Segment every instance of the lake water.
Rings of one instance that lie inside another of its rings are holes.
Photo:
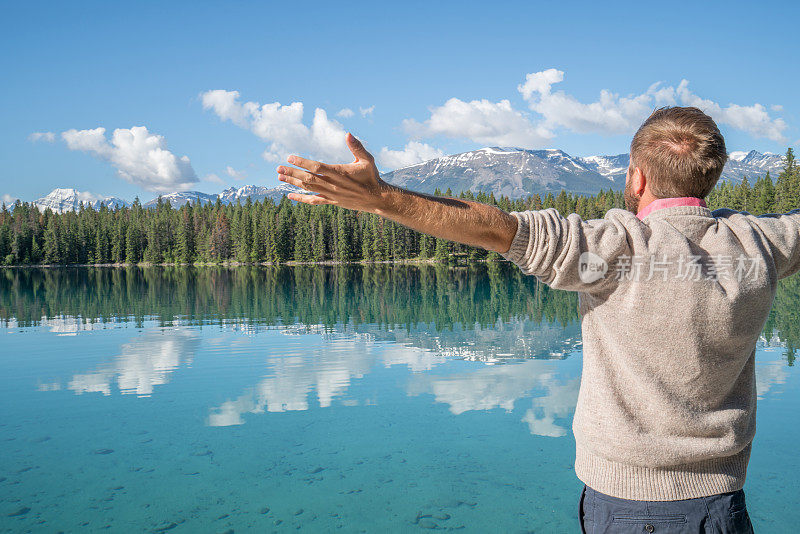
[[[236,268],[129,268],[1,269],[0,281],[0,532],[316,532],[414,532],[435,529],[475,532],[576,532],[580,482],[573,473],[574,443],[570,428],[580,382],[581,346],[576,295],[549,290],[507,263],[458,268],[423,266]],[[757,432],[745,490],[754,527],[761,532],[796,532],[800,388],[793,361],[800,334],[800,279],[784,280],[757,354]]]

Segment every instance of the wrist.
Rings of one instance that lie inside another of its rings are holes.
[[[380,179],[376,191],[374,205],[369,211],[371,213],[382,216],[386,216],[390,211],[393,204],[392,200],[398,188]]]

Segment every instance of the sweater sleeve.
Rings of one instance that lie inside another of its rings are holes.
[[[753,217],[752,220],[765,236],[771,250],[777,273],[779,279],[787,277],[800,271],[800,208],[784,214],[770,214]]]
[[[620,255],[629,254],[629,248],[626,229],[621,223],[608,216],[604,219],[583,221],[577,213],[564,217],[554,208],[510,213],[518,220],[518,227],[509,250],[500,255],[517,265],[525,274],[533,275],[543,282],[556,289],[586,292],[603,291],[616,282],[614,274],[608,269]]]

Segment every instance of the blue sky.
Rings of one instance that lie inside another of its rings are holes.
[[[626,153],[631,135],[647,110],[664,103],[699,104],[719,122],[730,151],[754,149],[781,153],[800,142],[800,105],[797,97],[800,8],[796,2],[695,2],[647,5],[622,2],[267,2],[34,2],[4,2],[0,33],[2,83],[0,117],[0,196],[32,200],[57,187],[72,187],[101,196],[154,198],[160,190],[193,189],[209,192],[247,184],[277,186],[275,167],[288,152],[319,159],[348,161],[342,132],[351,131],[362,139],[385,170],[425,158],[492,145],[560,148],[574,155]]]

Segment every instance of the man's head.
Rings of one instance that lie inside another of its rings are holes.
[[[625,196],[626,208],[637,213],[643,198],[652,200],[660,198],[683,197],[705,198],[717,183],[727,159],[727,154],[724,139],[713,119],[695,107],[665,107],[655,110],[634,135],[630,149],[630,163],[626,177]]]

